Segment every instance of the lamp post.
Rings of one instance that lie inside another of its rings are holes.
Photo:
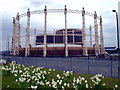
[[[117,38],[118,50],[118,59],[120,59],[120,55],[119,46],[119,34],[118,21],[118,12],[117,14],[116,10],[113,10],[111,11],[116,13],[116,15],[117,27]]]

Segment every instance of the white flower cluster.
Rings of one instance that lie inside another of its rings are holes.
[[[61,79],[60,75],[58,74],[57,73],[57,78],[60,79]]]
[[[64,74],[66,78],[67,77],[71,75],[73,75],[73,71],[65,71],[67,72],[63,71],[63,76]]]
[[[89,87],[87,82],[89,81],[85,80],[85,78],[80,76],[77,78],[74,77],[73,79],[73,83],[72,84],[74,88],[78,88],[84,85],[87,89]]]
[[[73,71],[63,71],[63,73],[57,73],[56,75],[55,71],[56,73],[55,69],[51,69],[51,68],[47,70],[42,67],[38,67],[28,66],[18,64],[18,66],[16,63],[14,73],[12,70],[11,66],[2,66],[1,69],[6,71],[10,70],[13,75],[14,75],[16,83],[18,83],[18,85],[22,84],[23,83],[31,84],[27,87],[29,88],[36,89],[39,87],[49,87],[57,89],[58,88],[64,88],[62,89],[67,88],[91,88],[93,87],[88,85],[88,81],[83,77],[82,76],[76,77],[71,76],[73,75]],[[95,75],[96,76],[90,78],[95,85],[99,85],[99,83],[103,80],[101,79],[105,77],[101,75],[103,74],[99,74]],[[116,88],[119,86],[115,85],[115,89]],[[103,85],[104,86],[105,86],[104,82]],[[49,76],[49,80],[48,78]]]
[[[5,66],[2,66],[1,69],[2,70],[8,71],[12,69],[11,68],[7,66],[3,67]]]
[[[105,77],[101,74],[98,74],[90,78],[92,81],[93,83],[94,81],[94,85],[97,85],[103,80],[101,79]]]

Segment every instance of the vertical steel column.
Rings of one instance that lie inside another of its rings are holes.
[[[94,22],[95,34],[95,52],[97,57],[98,55],[99,53],[100,55],[99,45],[98,32],[97,17],[96,11],[95,10],[94,18]]]
[[[17,22],[16,21],[17,27],[16,25],[17,31],[16,30],[17,33],[17,48],[16,52],[18,56],[19,54],[20,42],[20,22],[19,13],[17,13],[17,18],[16,16]]]
[[[82,34],[83,46],[83,54],[84,56],[88,56],[87,45],[86,40],[86,36],[85,23],[85,11],[83,7],[82,14]]]
[[[65,56],[68,57],[68,49],[67,45],[68,41],[67,36],[67,15],[66,17],[67,13],[67,9],[65,4],[65,12],[64,10],[65,18]]]
[[[34,43],[36,46],[36,27],[34,30]]]
[[[90,46],[92,46],[92,29],[90,24]]]
[[[104,54],[104,41],[103,34],[102,21],[102,17],[100,15],[100,40],[101,50],[101,54]]]
[[[12,39],[12,53],[11,54],[15,56],[15,32],[16,26],[15,17],[13,17],[13,26]]]
[[[15,34],[15,55],[19,55],[19,44],[18,46],[19,42],[19,13],[17,13],[16,17],[16,21]]]
[[[27,22],[26,35],[26,39],[25,52],[25,56],[29,56],[30,52],[29,48],[30,50],[29,46],[30,42],[30,10],[28,8],[27,15]]]
[[[47,25],[47,12],[46,5],[44,10],[45,16],[45,21],[44,34],[44,48],[43,53],[43,57],[46,57],[47,53],[47,45],[46,40],[47,38],[46,37]]]

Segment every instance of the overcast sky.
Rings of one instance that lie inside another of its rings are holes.
[[[14,16],[15,18],[18,11],[21,14],[26,13],[29,7],[30,9],[30,11],[41,10],[43,10],[45,6],[46,5],[48,9],[64,9],[64,5],[66,5],[68,9],[78,10],[82,10],[83,6],[84,7],[86,12],[94,13],[94,11],[96,11],[98,16],[100,16],[101,15],[103,19],[103,24],[104,42],[105,46],[117,46],[116,37],[116,22],[115,13],[112,12],[113,8],[114,9],[118,11],[118,4],[119,0],[2,0],[0,4],[0,25],[0,36],[1,34],[0,43],[1,41],[2,45],[0,45],[0,50],[5,50],[7,49],[8,37],[10,35],[12,35],[12,20]],[[64,28],[64,13],[49,13],[51,14],[47,14],[47,30],[50,31],[56,30],[59,29]],[[39,15],[35,15],[31,16],[31,27],[30,25],[31,30],[35,28],[37,28],[38,33],[42,33],[40,32],[44,30],[44,14],[37,14]],[[68,24],[68,28],[82,28],[81,24],[82,24],[81,14],[68,14],[67,17]],[[86,28],[90,27],[88,26],[90,25],[94,25],[94,21],[93,17],[86,16]],[[20,23],[22,27],[26,27],[26,17],[25,17],[20,20]],[[22,29],[21,29],[21,33],[24,34],[26,30]],[[99,25],[99,20],[98,23]],[[31,32],[33,32],[32,30]]]

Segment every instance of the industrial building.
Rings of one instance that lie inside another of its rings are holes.
[[[47,9],[45,5],[45,7],[44,10],[31,11],[28,9],[27,13],[26,13],[19,15],[19,13],[17,13],[17,16],[13,18],[13,29],[12,40],[12,44],[11,55],[18,56],[41,56],[45,57],[50,56],[66,56],[64,57],[73,56],[82,56],[105,54],[104,47],[103,29],[102,27],[102,17],[97,16],[96,10],[94,14],[87,12],[86,13],[83,7],[82,11],[78,10],[74,10],[68,9],[67,10],[66,5],[64,9]],[[47,13],[51,13],[57,12],[64,13],[65,19],[65,27],[62,29],[54,31],[56,32],[51,33],[47,33]],[[44,21],[44,33],[42,34],[37,35],[36,28],[34,31],[34,44],[36,45],[32,46],[30,43],[30,16],[33,14],[42,14],[40,13],[44,13],[45,16]],[[67,13],[74,13],[81,14],[82,16],[82,27],[81,29],[71,28],[67,27]],[[27,20],[26,33],[25,37],[26,37],[25,43],[25,47],[22,47],[21,44],[21,39],[22,37],[20,33],[21,26],[20,25],[20,18],[24,17],[27,16]],[[87,37],[85,23],[85,15],[92,16],[94,19],[94,26],[90,26],[88,30],[89,30],[89,40],[90,44],[88,47],[87,43],[86,38]],[[94,29],[94,35],[95,41],[93,45],[92,35],[93,27]],[[98,34],[98,26],[100,27],[100,37]],[[99,25],[97,22],[97,20],[99,20]]]

